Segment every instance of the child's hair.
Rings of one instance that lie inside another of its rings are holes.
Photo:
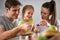
[[[56,17],[56,4],[54,0],[49,1],[51,2],[45,2],[42,6],[42,7],[47,8],[49,9],[50,13],[51,16],[52,14],[51,20],[51,24],[54,25],[55,25]]]
[[[34,7],[31,5],[26,5],[23,7],[22,14],[23,16],[24,14],[24,13],[28,8],[28,10],[31,9],[34,11]]]

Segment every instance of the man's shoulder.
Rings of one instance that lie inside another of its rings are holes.
[[[0,21],[3,21],[5,17],[6,16],[0,16]]]
[[[6,16],[0,16],[1,20],[2,19]]]

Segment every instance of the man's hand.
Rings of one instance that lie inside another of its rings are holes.
[[[31,27],[32,26],[28,23],[24,23],[24,24],[18,26],[22,32],[27,32]]]

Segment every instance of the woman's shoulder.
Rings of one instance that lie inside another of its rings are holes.
[[[56,22],[56,24],[60,25],[60,19],[57,19]]]

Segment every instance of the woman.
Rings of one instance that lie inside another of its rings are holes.
[[[52,25],[56,25],[56,4],[54,0],[49,1],[51,2],[47,2],[43,3],[41,9],[41,13],[42,21],[39,21],[41,22],[37,25],[42,27],[40,27],[40,32],[45,30],[49,27],[48,26]],[[39,27],[38,26],[38,28],[39,28]]]

